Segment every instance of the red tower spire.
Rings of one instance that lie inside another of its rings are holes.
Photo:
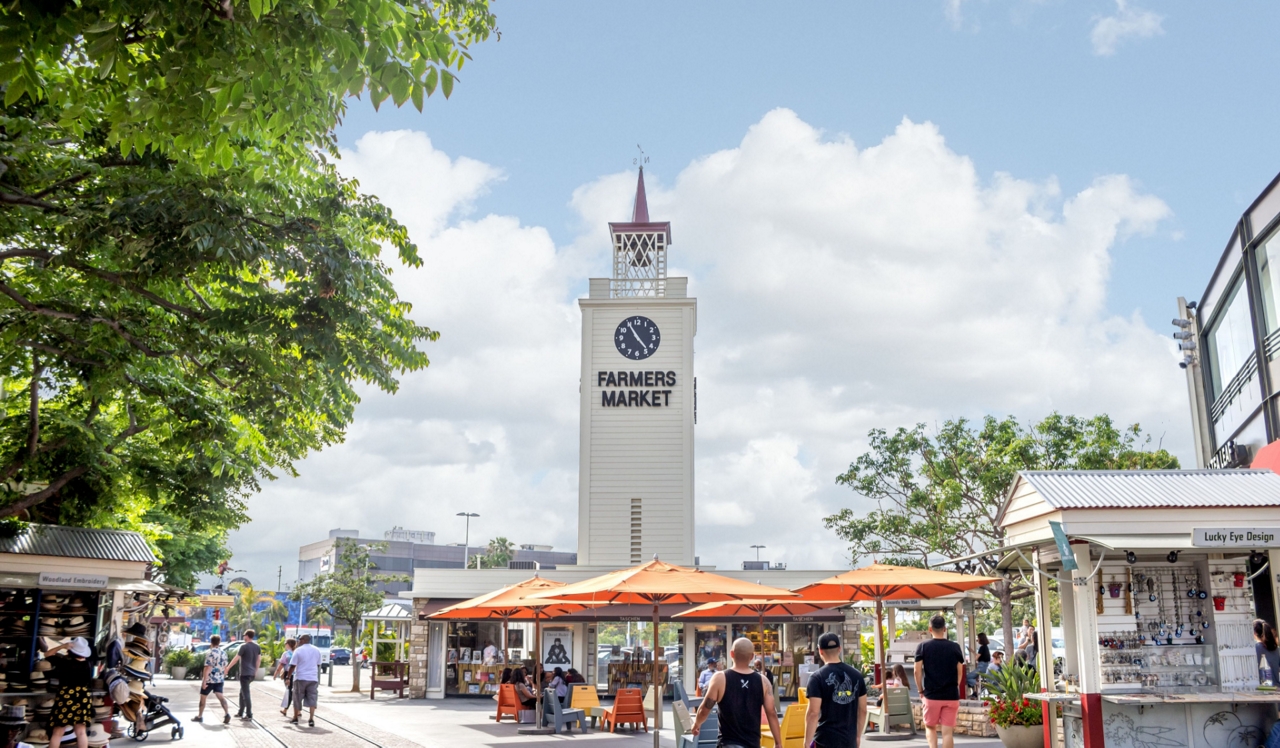
[[[643,166],[640,166],[634,205],[632,223],[649,223],[649,218],[643,172]]]

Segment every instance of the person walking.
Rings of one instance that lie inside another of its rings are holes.
[[[929,748],[939,748],[939,731],[942,738],[942,748],[954,748],[954,730],[959,710],[960,684],[965,682],[965,661],[960,645],[947,639],[946,618],[939,614],[932,617],[930,623],[930,639],[920,643],[915,652],[915,677],[923,704],[923,719]]]
[[[691,732],[696,738],[714,706],[719,706],[719,747],[738,746],[745,748],[761,748],[761,716],[762,710],[768,722],[774,746],[782,746],[781,732],[774,703],[774,695],[762,675],[751,668],[754,646],[750,639],[740,638],[733,642],[731,649],[733,668],[715,674],[711,679],[704,698],[697,711],[697,716]]]
[[[261,650],[255,639],[256,635],[254,629],[247,629],[242,636],[244,642],[233,660],[227,666],[228,673],[238,662],[240,666],[239,674],[240,692],[238,709],[236,717],[243,719],[253,720],[252,708],[251,687],[260,663]]]
[[[77,748],[88,748],[87,728],[93,717],[93,712],[89,688],[92,682],[93,666],[88,660],[92,653],[86,639],[77,636],[71,642],[54,647],[46,651],[46,658],[50,655],[66,650],[68,655],[51,660],[54,665],[50,676],[57,679],[59,685],[49,722],[51,728],[50,743],[58,747],[67,728],[71,728],[75,736]]]
[[[288,638],[285,642],[285,649],[276,665],[273,677],[279,679],[283,676],[285,692],[282,698],[280,712],[281,716],[287,716],[288,710],[292,702],[292,678],[288,670],[292,655],[297,645],[296,639]]]
[[[298,724],[303,706],[309,709],[308,727],[315,727],[314,716],[318,700],[319,667],[322,658],[320,650],[311,644],[311,634],[304,634],[299,637],[299,644],[293,653],[289,666],[289,671],[293,678],[293,717],[290,724]]]
[[[803,745],[819,748],[856,748],[861,744],[866,722],[862,718],[867,708],[867,688],[861,672],[843,662],[841,641],[835,633],[825,633],[819,638],[818,653],[824,665],[809,677],[806,693],[809,701],[805,721],[805,733]]]
[[[207,697],[211,693],[216,696],[224,711],[224,724],[229,724],[231,719],[228,704],[223,694],[227,661],[225,653],[220,647],[221,637],[216,634],[210,637],[210,648],[206,651],[201,683],[199,704],[197,716],[192,719],[193,722],[203,722],[203,713],[205,709]]]

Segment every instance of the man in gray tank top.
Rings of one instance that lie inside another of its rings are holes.
[[[755,653],[752,642],[744,637],[733,642],[731,653],[733,667],[712,677],[691,732],[697,737],[701,727],[715,706],[719,705],[719,748],[760,748],[762,710],[769,725],[775,746],[782,746],[780,726],[775,709],[773,693],[766,680],[749,666]]]

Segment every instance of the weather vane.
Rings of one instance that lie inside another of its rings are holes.
[[[642,167],[649,162],[649,158],[642,149],[641,145],[637,144],[637,148],[639,155],[633,159],[633,165],[637,165]]]

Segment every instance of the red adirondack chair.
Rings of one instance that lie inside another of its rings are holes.
[[[602,728],[607,725],[610,732],[616,732],[617,725],[637,725],[647,731],[647,718],[643,708],[641,690],[634,688],[618,689],[614,705],[603,709],[602,722]]]
[[[500,685],[497,702],[497,712],[496,721],[500,722],[504,715],[508,715],[518,722],[518,713],[522,708],[515,691],[514,685],[509,683]]]

